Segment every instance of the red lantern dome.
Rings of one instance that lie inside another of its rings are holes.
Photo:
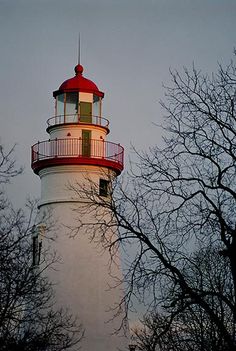
[[[60,94],[66,92],[84,92],[91,93],[95,95],[103,98],[104,97],[104,93],[99,90],[96,84],[82,75],[83,71],[83,66],[79,64],[75,67],[75,73],[76,73],[75,77],[71,78],[67,80],[62,83],[58,90],[53,92],[53,96],[55,97]]]

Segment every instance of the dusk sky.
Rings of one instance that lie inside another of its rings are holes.
[[[193,63],[204,72],[210,73],[216,69],[217,63],[227,64],[233,56],[233,50],[235,46],[236,18],[236,0],[44,0],[0,0],[0,42],[1,46],[0,73],[1,142],[8,147],[17,144],[15,152],[18,163],[24,166],[24,173],[11,187],[11,195],[19,206],[29,194],[37,198],[40,194],[40,180],[30,169],[30,146],[39,140],[47,140],[48,136],[45,131],[47,119],[53,115],[54,100],[51,93],[58,88],[62,82],[74,75],[74,67],[77,61],[78,33],[81,32],[81,62],[84,67],[84,76],[94,81],[105,94],[103,102],[103,115],[110,120],[111,132],[108,140],[121,143],[125,147],[126,157],[126,166],[128,170],[128,157],[132,157],[131,144],[138,149],[143,149],[160,142],[162,131],[154,124],[161,124],[164,113],[159,106],[159,101],[164,95],[163,83],[170,83],[169,68],[181,70],[183,66],[191,67]]]

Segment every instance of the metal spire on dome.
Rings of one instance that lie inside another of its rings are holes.
[[[76,76],[81,75],[82,75],[83,71],[83,67],[80,63],[81,59],[81,46],[80,33],[79,31],[78,42],[78,61],[77,66],[76,64],[74,71],[75,69]]]
[[[81,52],[81,48],[80,50],[81,46],[80,33],[79,31],[78,45],[78,65],[80,65],[80,60]]]

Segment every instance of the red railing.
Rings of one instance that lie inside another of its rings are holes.
[[[70,123],[81,124],[89,124],[101,126],[107,128],[109,127],[109,121],[105,118],[97,116],[86,116],[75,114],[70,114],[66,115],[60,115],[52,117],[47,120],[48,127],[52,127],[52,126]]]
[[[123,169],[124,157],[124,150],[122,146],[111,142],[107,142],[102,140],[84,139],[71,139],[57,139],[39,142],[32,146],[32,166],[36,163],[40,161],[53,159],[58,158],[86,158],[97,159],[115,162]]]

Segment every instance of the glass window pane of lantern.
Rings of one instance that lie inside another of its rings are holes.
[[[100,114],[100,98],[95,95],[94,94],[93,109],[93,115],[97,117],[101,117]]]
[[[76,92],[72,92],[70,93],[66,93],[66,121],[69,122],[77,122],[78,120],[78,93]]]
[[[56,111],[57,116],[64,115],[64,94],[61,94],[57,96],[57,113]]]

